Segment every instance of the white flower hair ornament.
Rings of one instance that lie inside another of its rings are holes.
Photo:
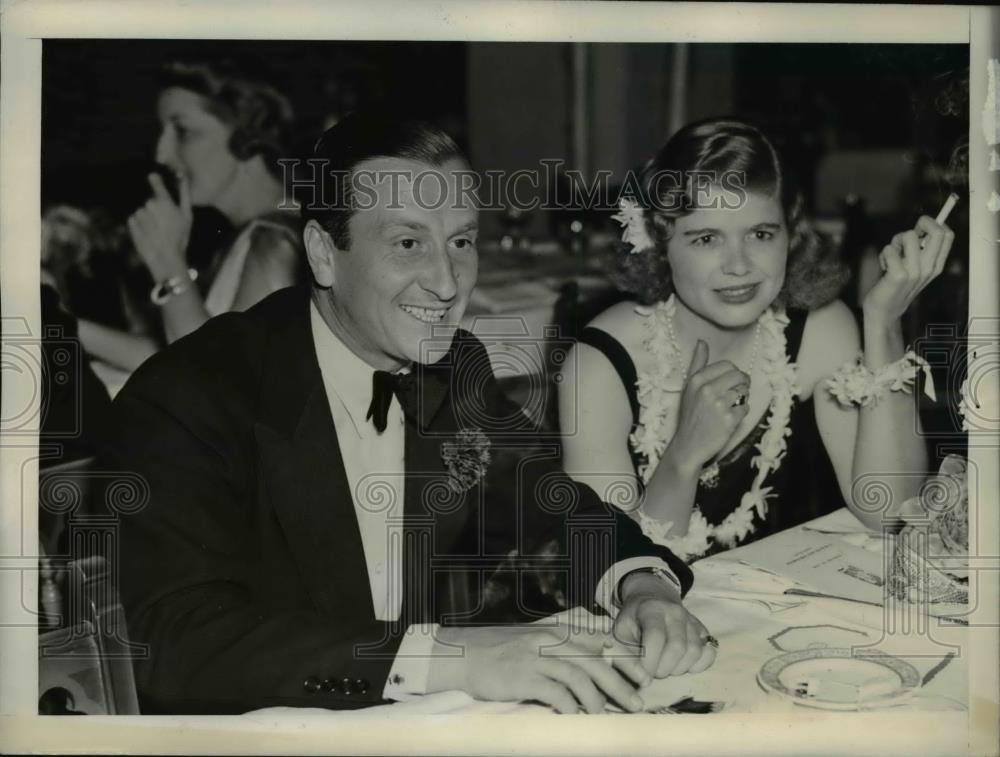
[[[638,254],[655,247],[655,243],[648,233],[645,222],[643,210],[637,201],[630,197],[622,197],[619,203],[620,211],[611,217],[623,227],[622,242],[631,245],[630,254]]]

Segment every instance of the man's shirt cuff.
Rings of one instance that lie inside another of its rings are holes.
[[[383,690],[383,698],[400,701],[426,693],[431,659],[434,652],[435,635],[439,624],[426,623],[409,626],[398,649]]]
[[[617,615],[620,605],[620,582],[631,572],[645,568],[655,568],[662,572],[664,578],[676,587],[679,600],[683,593],[681,583],[665,561],[655,557],[647,556],[638,556],[614,563],[604,574],[598,584],[595,597],[596,603],[613,617]]]

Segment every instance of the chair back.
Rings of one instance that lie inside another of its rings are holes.
[[[88,513],[91,508],[91,500],[95,493],[94,458],[88,457],[50,465],[39,465],[39,538],[45,553],[51,556],[67,553],[65,540],[69,520],[74,513]]]
[[[128,641],[124,612],[106,560],[102,557],[90,557],[70,562],[68,566],[69,604],[68,612],[70,623],[65,627],[39,635],[39,714],[139,714],[132,662],[133,657],[141,652],[141,647]]]

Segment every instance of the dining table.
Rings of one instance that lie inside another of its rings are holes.
[[[892,535],[870,532],[845,508],[734,550],[724,552],[693,562],[694,585],[683,601],[687,609],[697,616],[719,643],[715,664],[703,672],[656,679],[640,691],[647,713],[668,714],[671,705],[688,699],[713,705],[697,717],[710,721],[719,715],[737,713],[795,713],[827,709],[845,717],[886,710],[935,713],[967,713],[968,707],[969,655],[964,652],[970,628],[962,607],[952,607],[951,617],[928,616],[926,606],[904,602],[878,603],[846,597],[836,598],[796,577],[793,570],[784,576],[773,568],[776,553],[794,543],[868,551],[876,564],[888,565],[884,552],[891,547]],[[904,672],[895,683],[910,676],[897,695],[836,702],[793,693],[767,679],[765,667],[782,657],[794,659],[802,657],[890,660]],[[347,713],[293,708],[269,708],[242,715],[254,723],[274,723],[305,718],[405,718],[413,716],[554,713],[539,703],[478,701],[462,691],[445,691]],[[640,716],[608,710],[607,717],[635,718]],[[564,623],[568,617],[553,616],[538,623]]]
[[[968,605],[940,607],[902,601],[873,601],[891,568],[897,536],[869,531],[845,508],[787,530],[692,563],[695,580],[683,603],[720,643],[714,664],[703,672],[657,679],[640,690],[645,710],[634,715],[609,708],[602,714],[559,715],[539,703],[478,701],[462,691],[445,691],[356,710],[281,707],[260,709],[233,716],[142,716],[126,718],[73,718],[71,738],[61,719],[45,719],[46,735],[63,733],[64,741],[98,750],[131,751],[138,745],[150,753],[335,754],[674,755],[889,755],[996,754],[997,693],[989,684],[996,671],[995,621],[990,626],[990,580],[977,587],[970,574]],[[859,695],[868,683],[854,674],[871,661],[893,663],[874,676],[876,688],[890,680],[889,687],[851,702],[851,696],[810,696],[808,681],[830,673],[852,675]],[[869,587],[856,593],[807,581],[806,561],[817,577],[828,567],[834,579]],[[578,618],[563,614],[537,621],[543,624],[585,622],[590,616],[577,609]],[[782,692],[784,662],[807,666]],[[696,712],[676,706],[685,701],[706,705]],[[795,691],[796,678],[805,678],[803,694]]]

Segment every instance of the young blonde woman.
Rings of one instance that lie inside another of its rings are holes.
[[[868,526],[877,528],[884,513],[854,495],[854,483],[878,479],[892,504],[914,495],[927,462],[911,386],[925,365],[903,343],[900,319],[920,291],[941,272],[953,239],[952,230],[924,215],[913,229],[897,234],[883,250],[886,271],[864,299],[862,329],[837,295],[845,276],[823,250],[803,217],[802,203],[769,140],[753,126],[733,120],[711,120],[687,126],[670,139],[642,171],[642,197],[626,198],[619,219],[626,227],[622,256],[623,278],[636,297],[601,313],[582,334],[561,385],[560,411],[563,428],[576,428],[565,440],[565,467],[570,474],[634,515],[649,536],[690,560],[779,531],[809,518],[790,488],[789,471],[803,464],[802,452],[821,446],[830,460],[845,504]]]

